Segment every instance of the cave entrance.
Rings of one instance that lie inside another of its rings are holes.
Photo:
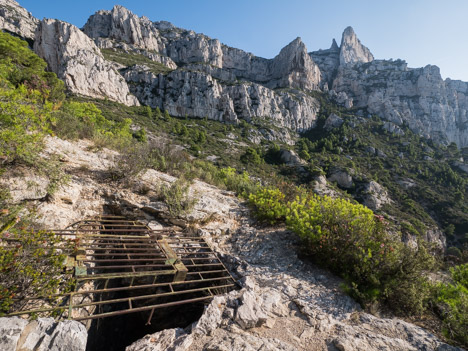
[[[66,230],[54,231],[65,242],[73,241],[73,250],[69,251],[67,262],[68,271],[72,272],[75,283],[74,291],[65,295],[56,307],[40,309],[40,312],[61,310],[61,317],[85,323],[89,331],[88,350],[122,350],[132,342],[146,335],[166,328],[185,327],[198,319],[203,311],[204,305],[216,295],[228,292],[236,287],[236,283],[224,265],[203,238],[168,230],[153,230],[144,224],[119,216],[102,215],[96,218],[79,221]],[[21,313],[36,313],[38,309]]]

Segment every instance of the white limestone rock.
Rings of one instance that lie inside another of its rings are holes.
[[[283,87],[291,87],[309,90],[318,90],[320,85],[321,76],[319,68],[308,54],[305,46],[300,37],[298,37],[280,51],[279,55],[274,58],[271,64],[271,81],[267,83],[270,88]]]
[[[124,79],[109,62],[105,61],[101,53],[92,40],[76,27],[70,24],[57,20],[45,19],[40,22],[35,34],[34,51],[48,63],[49,69],[56,73],[59,78],[63,80],[70,91],[76,94],[99,98],[107,98],[130,106],[139,104],[136,98],[130,94],[128,87]]]
[[[189,348],[192,343],[192,339],[190,335],[186,334],[183,329],[179,328],[173,329],[166,329],[160,332],[148,335],[141,339],[136,341],[125,349],[127,351],[185,351]]]
[[[354,171],[350,170],[350,171],[338,169],[335,169],[330,171],[330,173],[328,177],[328,181],[332,182],[336,182],[340,187],[345,188],[347,189],[352,187],[353,185],[353,178],[351,174]]]
[[[325,50],[320,50],[309,53],[309,54],[320,69],[322,77],[322,81],[328,83],[323,86],[325,92],[332,83],[337,70],[340,63],[340,50],[334,38],[332,44],[330,48]]]
[[[87,342],[87,332],[84,325],[76,321],[70,321],[68,320],[56,323],[53,318],[40,318],[35,321],[29,321],[16,317],[8,318],[4,317],[0,319],[0,349],[3,351],[85,351]]]
[[[373,61],[374,58],[369,49],[363,45],[357,37],[352,27],[349,26],[344,30],[340,47],[340,65],[352,65],[358,63],[364,63]]]
[[[288,87],[310,90],[318,90],[320,85],[321,77],[320,69],[307,53],[304,43],[298,38],[285,47],[274,59],[264,59],[238,49],[232,48],[221,44],[219,40],[210,38],[205,35],[188,30],[177,28],[167,22],[152,22],[145,17],[138,17],[130,11],[120,6],[116,6],[110,11],[99,11],[90,17],[83,30],[90,37],[94,39],[98,46],[107,48],[116,47],[124,43],[133,49],[138,48],[149,52],[154,51],[188,70],[200,70],[212,75],[218,79],[233,81],[237,79],[242,79],[261,84],[271,88]]]
[[[377,210],[381,208],[385,204],[391,203],[393,201],[389,197],[387,190],[383,186],[378,183],[374,181],[370,181],[369,183],[366,183],[360,192],[363,197],[363,204],[369,208],[373,210]]]
[[[401,134],[402,130],[396,129],[393,125],[399,126],[405,123],[415,132],[425,137],[433,139],[437,142],[446,143],[454,142],[460,147],[468,146],[468,92],[468,83],[448,79],[442,80],[438,66],[428,66],[421,68],[408,68],[406,62],[399,60],[375,60],[368,63],[359,63],[352,67],[340,66],[336,77],[333,83],[333,89],[338,92],[345,92],[353,101],[356,107],[367,107],[370,114],[376,114],[392,124],[383,125],[385,129]]]
[[[234,123],[238,123],[241,119],[249,121],[256,117],[264,119],[268,117],[269,122],[279,127],[286,127],[295,131],[302,131],[307,130],[315,126],[319,105],[316,99],[304,93],[297,91],[296,95],[286,92],[276,92],[262,85],[253,83],[242,83],[234,85],[227,85],[202,72],[192,72],[177,70],[165,75],[156,75],[142,66],[134,66],[123,73],[125,79],[129,82],[133,93],[143,103],[150,106],[168,110],[171,115],[183,117],[184,115]]]
[[[0,29],[8,32],[13,33],[25,39],[33,40],[35,35],[35,31],[39,21],[29,12],[18,4],[15,0],[0,0]]]
[[[115,41],[134,45],[136,47],[149,50],[153,50],[159,52],[163,50],[163,45],[160,37],[152,22],[146,17],[139,17],[120,5],[115,5],[111,11],[102,10],[97,12],[89,18],[83,29],[84,33],[90,37],[95,39],[100,38],[109,38]]]

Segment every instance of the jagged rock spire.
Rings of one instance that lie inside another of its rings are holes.
[[[278,85],[280,87],[293,87],[302,89],[313,90],[317,89],[320,83],[320,71],[318,67],[309,55],[306,47],[300,37],[298,37],[283,48],[277,56],[273,60],[270,68],[272,77],[275,80],[279,80]]]
[[[345,29],[343,33],[342,38],[340,49],[340,65],[351,65],[357,63],[363,63],[373,61],[374,57],[368,48],[361,44],[360,40],[357,37],[352,27],[350,26]]]
[[[329,50],[332,51],[339,51],[339,48],[335,39],[333,38],[331,46]]]

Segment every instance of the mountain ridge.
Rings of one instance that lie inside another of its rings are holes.
[[[277,56],[269,60],[223,44],[217,39],[176,27],[166,21],[152,22],[146,16],[139,17],[119,4],[111,10],[101,10],[90,16],[82,31],[102,50],[113,50],[116,54],[141,55],[168,68],[163,80],[157,73],[150,77],[142,66],[103,65],[101,73],[91,72],[81,66],[74,71],[76,81],[87,82],[78,89],[67,83],[71,92],[98,98],[103,82],[98,77],[115,73],[123,78],[114,80],[121,88],[110,89],[119,92],[100,97],[128,104],[142,103],[168,110],[176,116],[198,117],[237,123],[241,120],[249,121],[256,117],[271,120],[274,125],[301,132],[314,127],[317,117],[317,101],[309,92],[323,92],[348,108],[363,109],[364,113],[376,114],[398,125],[408,124],[413,131],[444,144],[454,142],[460,147],[468,146],[468,83],[441,78],[439,70],[428,65],[424,68],[408,68],[403,60],[375,60],[370,50],[361,43],[351,26],[343,31],[340,47],[333,38],[331,49],[308,52],[302,40],[296,39],[283,48]],[[5,10],[0,15],[0,28],[32,40],[31,28],[35,28],[34,38],[42,36],[37,20],[13,0],[1,0]],[[48,54],[36,46],[36,51],[44,58],[57,56],[57,49],[50,46]],[[21,25],[12,20],[16,12],[22,14]],[[50,67],[57,73],[66,68]],[[170,82],[180,79],[180,85]]]

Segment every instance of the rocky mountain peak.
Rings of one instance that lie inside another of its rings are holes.
[[[333,37],[331,46],[329,50],[332,51],[339,51],[339,48],[335,39]]]
[[[111,63],[105,61],[100,51],[91,39],[75,26],[62,21],[50,19],[43,19],[39,24],[35,34],[34,51],[48,63],[49,69],[56,73],[59,78],[63,80],[70,91],[76,94],[93,97],[110,99],[128,105],[139,105],[137,99],[131,95],[124,79],[113,67]]]
[[[343,32],[341,44],[340,49],[340,65],[352,65],[356,63],[363,63],[370,62],[374,60],[373,56],[369,49],[363,45],[361,43],[351,26],[348,26]]]
[[[83,29],[85,34],[97,41],[100,38],[106,38],[126,43],[142,49],[160,51],[161,49],[161,42],[159,38],[159,32],[148,18],[144,17],[139,17],[126,8],[120,5],[115,5],[111,11],[103,10],[97,12],[89,18]]]
[[[38,24],[38,20],[29,12],[18,4],[15,0],[0,0],[0,29],[13,33],[25,39],[33,40],[35,30]]]
[[[310,90],[317,90],[321,79],[320,70],[308,53],[305,45],[300,37],[296,37],[293,41],[283,48],[277,56],[273,60],[271,66],[272,78],[280,80],[278,86],[282,87],[287,86]]]

